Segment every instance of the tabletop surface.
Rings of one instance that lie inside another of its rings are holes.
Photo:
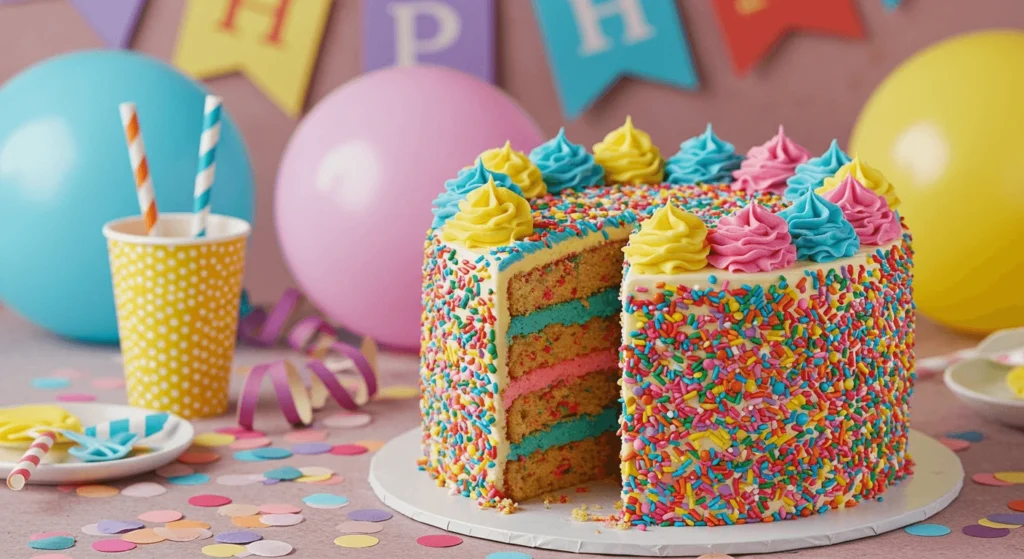
[[[83,534],[80,527],[106,519],[132,520],[142,512],[164,509],[180,510],[186,518],[211,523],[213,533],[240,530],[213,508],[198,508],[187,503],[193,495],[209,493],[227,496],[239,504],[289,503],[302,507],[305,521],[295,526],[257,529],[266,538],[288,542],[296,548],[290,557],[451,557],[483,557],[499,551],[517,551],[537,558],[572,557],[563,553],[517,547],[466,537],[461,545],[445,549],[424,548],[415,542],[420,536],[444,532],[398,515],[384,523],[375,547],[344,550],[333,544],[347,511],[364,508],[384,508],[366,482],[372,453],[355,456],[315,455],[261,463],[235,461],[228,447],[214,448],[223,458],[211,464],[193,467],[211,477],[209,484],[178,487],[155,475],[110,483],[121,488],[139,481],[155,481],[168,487],[167,493],[151,498],[127,497],[90,498],[48,487],[32,486],[19,493],[0,489],[0,545],[5,557],[31,557],[51,552],[29,550],[30,535],[51,531],[71,532],[78,540],[73,548],[59,552],[76,559],[105,556],[89,547],[98,537]],[[124,390],[111,380],[123,375],[117,347],[82,345],[54,338],[0,307],[0,377],[4,381],[0,405],[53,402],[62,391],[96,395],[98,402],[125,403]],[[769,557],[829,558],[912,557],[1024,557],[1024,528],[1000,539],[977,539],[962,534],[959,529],[995,512],[1010,512],[1006,503],[1024,498],[1024,486],[990,487],[967,481],[959,497],[948,508],[929,520],[953,529],[948,536],[934,538],[914,537],[900,530],[875,537],[829,547],[781,553]],[[985,421],[961,405],[935,375],[918,379],[912,402],[912,427],[934,436],[961,430],[979,430],[986,438],[959,454],[968,477],[975,473],[1024,469],[1024,434]],[[364,409],[374,421],[359,428],[325,428],[330,443],[365,442],[370,448],[419,424],[416,398],[394,398],[374,401]],[[261,472],[283,466],[327,466],[345,480],[334,486],[299,484],[227,486],[216,483],[219,475]],[[918,333],[918,358],[939,355],[976,344],[977,339],[952,333],[922,319]],[[381,355],[380,373],[383,386],[416,385],[417,361],[414,355]],[[165,542],[142,546],[123,555],[128,557],[163,558],[203,557],[201,547],[215,543],[212,539],[185,543]],[[267,433],[276,447],[289,447],[282,437],[291,431],[270,399],[265,398],[257,413],[256,428]],[[347,508],[320,511],[302,505],[302,497],[322,491],[345,496],[352,502]],[[34,388],[32,378],[51,375],[62,368],[83,372],[69,387],[58,390]],[[236,356],[236,368],[290,355],[289,351],[240,348]],[[233,415],[194,423],[200,433],[235,424]],[[318,413],[319,420],[338,411],[333,405]]]

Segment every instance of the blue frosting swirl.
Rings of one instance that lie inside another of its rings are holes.
[[[808,189],[814,189],[823,185],[824,179],[835,174],[842,166],[850,162],[851,158],[839,147],[837,140],[833,139],[829,147],[821,156],[813,158],[797,167],[793,176],[788,179],[787,188],[784,193],[784,198],[789,201],[794,201],[802,197]]]
[[[482,160],[478,158],[474,166],[461,170],[455,179],[450,179],[444,183],[445,189],[434,201],[432,211],[435,216],[431,227],[435,229],[441,226],[459,211],[458,204],[471,192],[484,185],[492,178],[497,186],[511,190],[519,196],[523,196],[522,190],[512,180],[508,175],[490,170],[483,166]]]
[[[580,190],[587,187],[603,184],[605,172],[602,166],[596,163],[593,156],[582,145],[570,143],[566,138],[563,126],[555,137],[530,151],[529,157],[540,170],[549,193],[557,193],[563,190]]]
[[[711,184],[732,183],[732,172],[738,169],[743,159],[743,155],[737,154],[733,145],[720,139],[714,133],[709,123],[704,133],[684,141],[680,146],[680,150],[666,162],[667,182],[674,184],[689,184],[702,183]]]
[[[788,224],[790,233],[797,250],[797,257],[802,260],[810,260],[821,263],[827,262],[854,255],[860,247],[859,239],[851,223],[845,219],[839,206],[826,200],[812,190],[808,190],[805,194],[794,202],[792,206],[778,213]]]

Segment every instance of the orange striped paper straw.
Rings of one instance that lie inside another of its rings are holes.
[[[34,441],[15,467],[7,477],[7,484],[10,489],[17,491],[22,489],[27,483],[35,469],[39,464],[41,460],[50,450],[58,436],[53,431],[39,431]]]
[[[120,113],[134,176],[140,209],[145,221],[147,235],[154,235],[158,220],[158,213],[152,181],[148,167],[144,145],[135,104],[127,102],[119,105]]]

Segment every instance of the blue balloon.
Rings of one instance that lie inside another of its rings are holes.
[[[59,335],[85,341],[114,342],[118,339],[111,277],[102,226],[112,219],[139,214],[135,185],[118,110],[120,102],[135,102],[160,212],[191,211],[206,90],[162,61],[131,52],[102,50],[78,52],[49,59],[18,74],[0,89],[0,302],[37,325]],[[231,117],[224,113],[218,147],[211,211],[252,221],[254,205],[253,175],[246,146]]]

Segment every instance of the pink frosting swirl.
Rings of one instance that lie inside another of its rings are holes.
[[[900,223],[884,197],[866,187],[850,174],[835,188],[825,193],[823,197],[839,206],[844,216],[853,226],[862,245],[883,245],[898,239],[902,233]]]
[[[786,221],[755,202],[751,203],[735,214],[720,219],[716,229],[709,234],[710,253],[707,258],[709,263],[717,268],[735,272],[764,272],[785,268],[793,264],[796,259],[796,248],[793,244]]]
[[[786,182],[795,172],[797,166],[808,161],[812,156],[806,149],[792,141],[785,134],[781,125],[777,134],[762,146],[755,146],[748,151],[745,159],[738,170],[734,171],[733,176],[735,180],[732,184],[732,189],[753,192],[768,191],[782,195],[786,187]]]

